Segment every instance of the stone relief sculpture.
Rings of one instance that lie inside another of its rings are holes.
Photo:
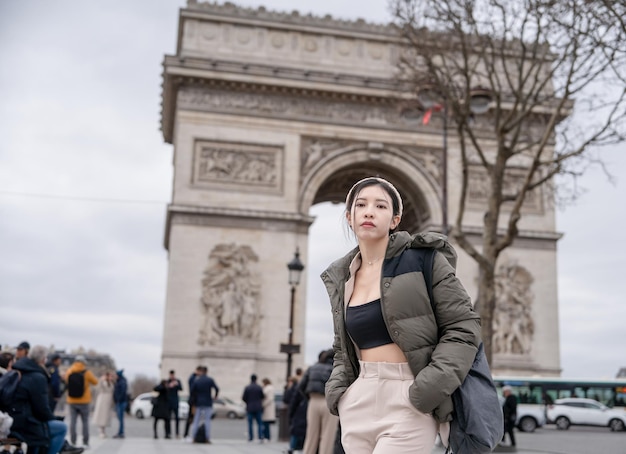
[[[228,180],[236,182],[249,183],[267,185],[273,185],[277,179],[276,158],[274,154],[241,150],[236,150],[226,147],[214,146],[202,146],[199,157],[197,177],[198,181],[219,181]]]
[[[531,286],[534,280],[530,272],[525,268],[515,263],[509,262],[500,266],[496,277],[496,310],[494,316],[494,332],[493,343],[494,353],[523,355],[530,354],[534,332],[534,321],[532,315],[532,307],[534,296],[531,291]]]
[[[302,156],[301,160],[302,164],[301,170],[304,175],[317,163],[330,153],[336,151],[341,148],[350,145],[350,142],[331,140],[326,140],[315,138],[304,138],[302,142]]]
[[[203,317],[198,340],[199,345],[212,345],[225,340],[241,339],[245,341],[254,342],[258,341],[261,315],[258,300],[260,289],[260,280],[259,275],[251,270],[251,264],[258,261],[258,257],[249,246],[239,246],[235,244],[218,244],[209,255],[209,264],[205,270],[202,282],[201,312]]]

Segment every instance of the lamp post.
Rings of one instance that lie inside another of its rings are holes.
[[[426,87],[423,89],[419,90],[417,95],[418,101],[421,107],[430,113],[424,116],[423,123],[427,124],[433,111],[442,111],[443,120],[442,131],[442,179],[441,183],[442,191],[442,233],[447,236],[449,232],[448,213],[448,108],[446,100],[431,87]],[[469,105],[470,111],[474,114],[483,114],[488,111],[492,98],[491,91],[481,87],[470,90]]]
[[[300,353],[300,344],[293,344],[294,309],[296,288],[300,281],[301,274],[304,268],[304,266],[299,258],[299,250],[296,249],[294,257],[287,265],[289,272],[289,282],[291,294],[290,307],[289,332],[288,344],[281,344],[280,351],[287,354],[287,368],[286,383],[288,381],[292,371],[292,355]]]

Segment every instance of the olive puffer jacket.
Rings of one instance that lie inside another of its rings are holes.
[[[422,271],[423,266],[424,248],[433,248],[446,252],[446,256],[454,256],[451,263],[455,264],[456,254],[443,235],[432,233],[411,235],[406,232],[391,233],[382,269],[380,292],[383,317],[391,338],[405,354],[415,379],[409,390],[410,401],[420,412],[432,414],[440,423],[452,420],[453,405],[450,396],[463,381],[472,364],[480,342],[480,317],[473,309],[470,299],[462,285],[456,277],[453,265],[439,252],[434,255],[432,275],[433,296],[435,303],[436,317],[433,313]],[[337,405],[344,392],[356,379],[359,373],[358,350],[345,329],[345,316],[346,304],[344,300],[346,283],[351,277],[350,265],[359,251],[355,248],[344,257],[334,262],[321,276],[330,298],[334,327],[334,364],[331,376],[326,384],[326,400],[331,413],[338,415]]]

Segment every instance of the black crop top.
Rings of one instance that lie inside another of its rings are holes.
[[[359,348],[364,349],[372,348],[388,344],[393,343],[383,319],[381,307],[381,300],[379,299],[361,305],[353,306],[348,306],[347,310],[345,323],[348,332]]]

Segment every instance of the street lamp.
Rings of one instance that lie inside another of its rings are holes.
[[[304,268],[304,266],[299,258],[299,250],[296,249],[294,257],[287,265],[289,272],[289,279],[288,281],[291,288],[290,314],[289,329],[289,336],[287,344],[281,344],[280,351],[287,354],[287,368],[286,383],[288,381],[292,371],[292,355],[300,353],[300,344],[293,344],[294,309],[296,288],[300,281],[301,274]]]
[[[426,113],[423,118],[423,123],[427,124],[433,111],[442,111],[443,121],[442,132],[443,138],[442,149],[443,147],[442,166],[442,179],[441,183],[442,189],[442,233],[447,236],[449,232],[448,215],[448,178],[447,174],[448,168],[448,108],[445,98],[432,87],[425,87],[417,92],[417,97],[420,107],[426,111]],[[482,87],[478,87],[471,90],[469,94],[469,108],[472,113],[480,115],[488,112],[492,98],[491,90]]]

